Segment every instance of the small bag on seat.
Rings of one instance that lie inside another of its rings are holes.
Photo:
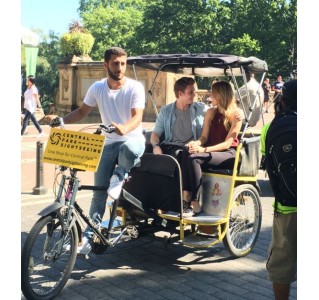
[[[240,159],[241,159],[239,168],[238,173],[239,176],[255,176],[258,172],[260,164],[261,157],[260,148],[260,138],[261,137],[257,136],[256,137],[244,138],[243,141],[243,145],[240,151]]]

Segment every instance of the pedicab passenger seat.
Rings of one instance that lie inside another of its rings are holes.
[[[237,176],[256,176],[259,168],[261,156],[260,158],[260,136],[248,136],[250,137],[245,137],[241,140],[242,145],[237,147],[236,156],[239,155],[237,170]],[[209,173],[227,175],[233,175],[234,168],[235,158],[224,162],[224,163],[217,167],[203,167],[202,172]]]

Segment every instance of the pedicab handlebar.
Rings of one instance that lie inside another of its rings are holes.
[[[102,124],[99,124],[98,127],[94,133],[100,135],[102,132],[103,131],[107,133],[113,133],[116,129],[116,127],[112,125],[111,124],[107,126]],[[64,127],[64,123],[63,118],[59,117],[57,117],[53,119],[49,124],[50,127],[59,127],[59,126],[63,128]]]

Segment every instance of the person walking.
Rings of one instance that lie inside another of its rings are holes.
[[[143,85],[139,82],[125,76],[128,55],[124,49],[117,47],[111,47],[104,52],[104,67],[107,72],[107,77],[92,84],[88,90],[80,107],[60,119],[61,123],[66,124],[75,123],[86,117],[95,106],[98,107],[101,117],[102,123],[106,126],[112,125],[116,128],[114,133],[104,133],[106,136],[104,147],[98,168],[94,176],[94,186],[105,187],[105,190],[94,190],[89,212],[91,218],[97,214],[101,220],[104,216],[108,195],[112,199],[118,199],[120,195],[124,182],[132,168],[138,164],[145,150],[145,139],[142,129],[142,119],[145,106],[145,91]],[[78,253],[86,255],[92,250],[91,243],[93,236],[91,229],[87,228],[84,234],[82,245],[78,249]],[[52,115],[48,119],[50,121],[59,116]]]
[[[37,107],[42,108],[41,104],[39,99],[38,90],[35,84],[35,78],[31,75],[29,75],[27,81],[27,88],[24,94],[24,118],[22,123],[21,134],[22,137],[31,118],[31,122],[32,121],[39,133],[38,138],[43,137],[44,133],[34,114]]]

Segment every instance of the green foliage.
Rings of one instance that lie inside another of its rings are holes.
[[[171,0],[81,0],[79,11],[85,25],[95,37],[96,41],[91,53],[92,59],[101,60],[105,49],[111,46],[121,46],[127,50],[130,55],[157,53],[193,53],[206,52],[232,54],[246,56],[255,56],[266,61],[269,68],[268,76],[273,80],[280,74],[284,77],[288,77],[292,68],[297,65],[297,0],[291,0],[200,0],[185,0],[181,1]]]
[[[259,43],[257,40],[253,40],[249,35],[250,34],[244,34],[243,37],[239,37],[236,39],[231,39],[229,47],[229,52],[232,53],[236,53],[236,55],[241,56],[258,56],[258,52],[260,52],[261,47],[260,49]]]
[[[66,33],[61,36],[61,50],[64,55],[69,56],[69,55],[84,56],[88,55],[91,51],[94,43],[94,37],[89,33],[85,33],[77,31],[69,33]]]
[[[123,0],[111,1],[89,0],[87,1],[80,1],[80,14],[87,29],[92,33],[95,38],[95,43],[92,50],[92,58],[95,60],[102,60],[106,48],[113,46],[119,46],[124,48],[130,52],[130,47],[128,47],[128,41],[133,40],[136,33],[136,28],[141,24],[146,0]]]
[[[52,34],[49,39],[43,39],[39,47],[39,59],[37,69],[37,81],[40,85],[39,90],[42,100],[55,99],[58,83],[57,63],[61,63],[65,56],[89,54],[93,60],[102,61],[105,49],[111,46],[121,46],[131,55],[158,53],[195,53],[206,52],[232,54],[246,56],[255,56],[266,61],[269,68],[268,76],[273,82],[280,73],[286,79],[297,64],[297,0],[185,0],[181,1],[171,0],[79,0],[79,10],[84,26],[77,21],[70,24],[70,32],[59,39]],[[21,51],[22,71],[24,67],[24,51]],[[209,87],[210,82],[203,81],[201,88]],[[90,34],[92,38],[84,38],[83,34]]]
[[[132,52],[140,54],[143,53],[176,53],[199,52],[211,52],[218,51],[218,47],[214,41],[220,31],[221,27],[216,20],[222,8],[216,0],[211,1],[191,0],[177,1],[151,0],[147,2],[142,23],[137,29],[133,40],[130,41],[129,46],[133,49]]]

